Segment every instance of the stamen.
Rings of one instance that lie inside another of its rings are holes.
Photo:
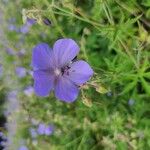
[[[55,75],[58,76],[61,74],[61,70],[57,68],[54,70]]]

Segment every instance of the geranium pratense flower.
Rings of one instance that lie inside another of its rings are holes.
[[[60,39],[55,42],[55,43],[52,50],[46,43],[41,43],[34,47],[33,51],[32,60],[32,64],[34,72],[33,76],[34,80],[34,87],[35,93],[39,96],[48,96],[49,92],[54,89],[55,94],[56,98],[66,102],[72,102],[77,98],[79,91],[79,86],[85,83],[93,75],[93,71],[89,65],[85,61],[81,60],[77,61],[73,60],[75,58],[79,51],[79,47],[76,43],[76,42],[71,39]]]

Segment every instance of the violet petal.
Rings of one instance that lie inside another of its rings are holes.
[[[55,88],[55,96],[59,99],[66,102],[72,102],[77,98],[79,91],[78,87],[70,81],[67,79],[63,77],[60,77],[57,82]]]
[[[93,75],[93,71],[89,65],[89,64],[84,61],[80,60],[81,61],[77,61],[72,64],[71,64],[68,75],[64,75],[76,84],[80,84],[79,85],[84,83],[89,80],[92,75]]]
[[[35,71],[35,69],[41,69],[43,70],[48,69],[52,66],[51,60],[52,62],[51,57],[51,53],[52,49],[48,46],[49,45],[45,43],[41,43],[37,45],[33,48],[32,61],[32,65]]]
[[[53,47],[54,58],[55,60],[56,65],[60,67],[61,66],[63,66],[68,63],[77,55],[79,51],[79,47],[75,41],[71,39],[60,39],[56,41]]]
[[[54,78],[49,72],[39,71],[35,71],[33,75],[34,79],[34,88],[36,95],[41,96],[48,96],[48,95],[50,91],[51,90],[52,90],[54,82]]]
[[[45,131],[45,124],[41,123],[40,123],[37,129],[37,133],[40,135],[43,135]]]
[[[50,125],[46,127],[45,130],[45,135],[49,136],[50,135],[53,133],[54,129],[55,128],[51,125]]]

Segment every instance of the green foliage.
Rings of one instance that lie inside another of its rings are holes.
[[[17,45],[22,35],[19,33],[7,31],[7,28],[5,28],[7,40],[9,41],[8,46],[13,48],[16,52],[22,49],[26,49],[26,55],[22,58],[15,56],[9,56],[5,53],[3,57],[5,68],[15,69],[14,65],[19,66],[23,66],[29,70],[31,69],[30,65],[31,61],[32,48],[39,42],[47,42],[51,46],[59,38],[66,37],[73,38],[80,46],[81,50],[78,59],[82,58],[89,62],[95,72],[94,76],[81,91],[80,95],[77,101],[71,104],[67,104],[56,100],[53,94],[46,98],[39,98],[34,95],[29,97],[20,92],[20,102],[21,106],[20,115],[18,122],[19,125],[17,135],[17,139],[26,139],[29,149],[36,150],[50,149],[55,150],[97,150],[101,149],[108,150],[125,150],[129,149],[138,150],[150,150],[150,119],[149,103],[150,95],[150,37],[148,33],[150,28],[150,23],[149,19],[150,13],[150,0],[128,0],[124,1],[118,0],[55,0],[25,0],[17,0],[14,2],[10,2],[4,11],[6,20],[12,17],[16,17],[16,24],[19,28],[23,23],[21,11],[25,9],[24,17],[37,18],[37,23],[31,29],[29,33],[24,36],[24,43]],[[51,137],[42,136],[37,138],[36,145],[32,140],[28,130],[32,125],[32,118],[39,122],[52,123],[56,126],[54,133]],[[32,77],[28,75],[23,80],[17,80],[19,83],[18,89],[22,91],[27,86],[33,84]],[[49,18],[52,22],[52,26],[46,26],[42,21],[43,16]],[[135,104],[131,105],[128,104],[129,99],[133,99]],[[9,88],[8,84],[3,83],[5,88]],[[16,80],[16,77],[12,76],[12,80]]]

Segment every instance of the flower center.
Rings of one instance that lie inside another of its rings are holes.
[[[61,70],[57,68],[54,70],[55,75],[58,76],[61,74]]]

